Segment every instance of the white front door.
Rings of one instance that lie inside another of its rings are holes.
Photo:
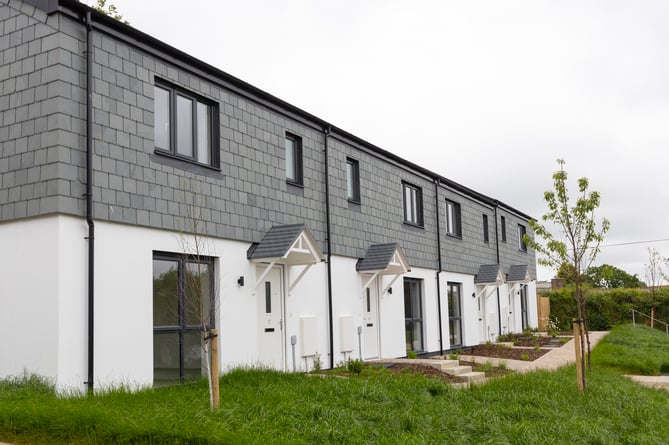
[[[279,370],[284,370],[285,366],[284,356],[283,313],[283,296],[282,269],[274,266],[257,287],[258,310],[259,314],[259,343],[258,352],[260,364]],[[265,267],[259,266],[256,272],[259,277],[264,271]]]
[[[378,278],[375,278],[365,291],[363,302],[363,335],[364,339],[363,344],[363,360],[379,358],[379,338],[378,305]]]

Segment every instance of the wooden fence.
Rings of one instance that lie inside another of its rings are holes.
[[[546,331],[548,326],[549,319],[550,313],[550,301],[549,297],[537,295],[537,301],[538,323],[538,329],[541,331]]]

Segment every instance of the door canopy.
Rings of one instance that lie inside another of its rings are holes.
[[[514,283],[525,284],[531,282],[531,277],[527,265],[511,265],[506,278],[506,283]]]
[[[403,253],[397,243],[385,243],[383,244],[374,244],[370,245],[364,257],[358,260],[356,264],[356,269],[360,274],[370,275],[369,279],[363,283],[362,290],[363,294],[377,276],[382,276],[387,275],[393,277],[383,290],[381,294],[385,294],[395,281],[402,275],[410,271],[410,267]]]
[[[520,285],[529,283],[531,279],[527,265],[511,265],[505,281],[510,284],[509,289],[509,295],[511,295],[519,289]]]
[[[305,224],[275,225],[265,234],[260,243],[253,243],[247,252],[247,258],[254,263],[267,263],[268,265],[256,281],[254,289],[259,285],[275,264],[281,264],[289,266],[304,266],[302,270],[289,286],[289,293],[294,288],[310,267],[324,260],[324,256],[318,247],[316,242]]]
[[[505,283],[505,278],[500,265],[498,264],[493,264],[489,265],[481,265],[477,274],[474,278],[474,283],[480,290],[475,297],[479,297],[486,292],[486,297]]]

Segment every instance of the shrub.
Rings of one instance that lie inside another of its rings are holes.
[[[313,360],[313,371],[318,373],[319,372],[321,371],[322,367],[321,357],[319,353],[318,352],[314,355]]]
[[[656,292],[656,300],[652,302],[649,290],[645,289],[617,289],[586,289],[586,307],[588,319],[588,329],[593,330],[608,330],[617,325],[631,321],[631,310],[634,309],[649,316],[654,305],[656,312],[655,318],[669,323],[669,288],[659,288]],[[573,330],[572,321],[577,315],[576,307],[573,296],[573,286],[568,286],[558,291],[552,291],[547,294],[550,300],[550,312],[551,328],[563,331],[569,331]]]
[[[362,360],[358,359],[351,359],[349,358],[347,362],[347,371],[353,374],[357,374],[359,375],[362,371],[364,367],[364,363]]]

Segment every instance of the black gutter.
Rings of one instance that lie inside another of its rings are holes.
[[[331,130],[330,126],[323,128],[324,138],[324,156],[325,160],[324,164],[325,174],[325,196],[326,218],[327,259],[327,277],[328,299],[329,342],[330,357],[329,364],[330,368],[334,370],[334,351],[333,328],[332,280],[331,257],[332,259],[330,213],[329,186],[329,162],[328,141]]]
[[[86,32],[86,91],[87,95],[86,104],[86,219],[88,226],[88,308],[88,368],[86,384],[90,393],[94,388],[94,256],[95,229],[93,217],[93,171],[92,162],[93,152],[92,129],[92,85],[93,81],[92,72],[92,66],[93,50],[91,16],[90,11],[87,11],[85,16]]]
[[[440,355],[443,356],[443,339],[442,316],[441,304],[440,281],[440,274],[442,270],[441,239],[440,238],[440,226],[439,211],[440,207],[439,194],[439,181],[435,179],[435,191],[436,225],[438,261],[438,269],[436,273],[437,299],[439,333],[440,351]]]
[[[496,261],[499,266],[500,264],[499,241],[498,226],[498,222],[497,201],[494,201],[495,207],[494,206],[495,228],[495,234],[496,256]],[[498,324],[498,336],[502,334],[501,323],[501,308],[499,288],[498,286],[496,290],[497,296],[497,302]]]

